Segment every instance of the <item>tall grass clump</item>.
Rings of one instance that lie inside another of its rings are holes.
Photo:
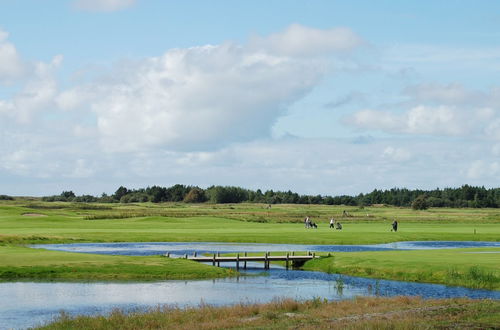
[[[472,266],[466,271],[462,273],[458,271],[454,268],[449,269],[446,274],[447,280],[455,285],[461,285],[474,288],[487,289],[493,289],[500,284],[500,277],[496,275],[493,271],[489,271],[483,268],[476,266]]]

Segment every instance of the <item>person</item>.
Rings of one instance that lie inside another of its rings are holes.
[[[398,223],[395,219],[392,224],[392,229],[391,231],[397,232],[398,227]]]
[[[308,228],[308,217],[305,217],[304,220],[305,228]]]
[[[340,222],[337,222],[336,225],[336,229],[338,230],[342,230],[342,226]]]
[[[333,217],[330,219],[330,223],[329,228],[334,228],[335,224],[335,221]]]

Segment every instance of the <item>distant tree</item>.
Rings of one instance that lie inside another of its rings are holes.
[[[68,200],[73,198],[76,197],[76,196],[73,191],[64,191],[60,194],[62,195],[60,196]]]
[[[412,203],[412,209],[417,210],[425,210],[429,208],[429,204],[428,204],[426,195],[422,194],[423,195],[419,195]]]
[[[184,202],[189,203],[201,203],[206,201],[207,199],[205,193],[201,188],[195,187],[193,187],[184,198]]]
[[[126,195],[129,192],[127,188],[122,186],[120,186],[113,195],[113,198],[116,200],[121,201],[122,197]]]
[[[14,198],[10,196],[6,195],[0,195],[0,200],[13,200]]]

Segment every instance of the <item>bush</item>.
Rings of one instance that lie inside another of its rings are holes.
[[[192,188],[185,197],[184,200],[184,202],[189,203],[200,203],[205,202],[207,198],[206,198],[204,190],[203,190],[199,188]]]
[[[417,210],[425,210],[429,208],[429,205],[427,201],[427,197],[424,195],[419,195],[412,203],[412,209]]]

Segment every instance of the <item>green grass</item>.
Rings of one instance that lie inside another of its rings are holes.
[[[225,307],[202,306],[182,309],[170,307],[158,307],[147,312],[125,313],[117,309],[107,316],[81,316],[73,317],[63,314],[52,323],[39,329],[202,329],[367,329],[497,329],[500,322],[500,301],[459,299],[425,300],[418,298],[401,297],[383,298],[370,297],[337,302],[329,302],[319,299],[302,302],[291,300],[281,300],[266,304],[240,305]]]
[[[435,250],[400,251],[354,252],[334,253],[334,256],[309,261],[304,265],[304,269],[357,276],[417,282],[437,283],[477,288],[500,290],[500,248],[483,248],[479,249],[457,249]],[[479,252],[497,252],[495,253],[477,253]]]
[[[313,205],[273,205],[271,209],[262,204],[237,204],[227,205],[168,203],[116,204],[48,203],[35,200],[16,200],[12,201],[0,201],[0,251],[0,266],[5,278],[22,277],[84,279],[121,277],[118,273],[130,274],[130,278],[193,278],[222,276],[221,270],[207,271],[214,268],[184,261],[178,265],[169,260],[144,257],[92,256],[81,254],[55,256],[54,252],[26,249],[21,251],[19,245],[35,243],[192,241],[319,244],[367,244],[403,241],[438,240],[500,241],[500,209],[432,209],[425,211],[414,211],[408,208],[384,207],[356,207]],[[315,265],[319,270],[328,271],[334,270],[354,275],[473,286],[477,283],[496,283],[499,269],[498,255],[463,255],[457,252],[419,251],[408,253],[399,251],[361,254],[336,254],[334,259],[321,260],[326,266]],[[340,231],[328,229],[328,221],[331,216],[342,222],[344,230]],[[302,221],[307,214],[319,225],[318,229],[305,229]],[[398,233],[390,232],[391,224],[394,219],[398,220],[400,225]],[[26,265],[15,264],[15,256],[21,253]],[[342,219],[343,209],[351,215]],[[74,271],[68,271],[66,265],[72,265]],[[93,264],[89,259],[102,261]],[[49,260],[42,258],[45,254]]]
[[[128,256],[111,256],[51,251],[15,246],[0,246],[0,280],[23,280],[27,279],[74,280],[111,280],[115,281],[132,280],[155,280],[212,278],[230,276],[236,274],[228,269],[213,267],[182,259],[172,259],[159,256],[136,257]]]
[[[500,241],[500,211],[495,209],[434,209],[427,211],[415,211],[405,208],[384,207],[356,208],[315,205],[275,205],[270,211],[260,204],[215,205],[205,204],[107,204],[35,203],[1,201],[0,206],[0,243],[66,242],[82,241],[91,242],[146,241],[217,241],[234,242],[340,244],[363,244],[418,240],[473,240]],[[319,226],[318,230],[304,230],[301,221],[305,215],[310,215]],[[329,230],[327,223],[330,216],[334,216],[343,223],[344,231]],[[390,224],[395,217],[401,225],[398,233],[390,233]],[[118,219],[85,220],[93,217],[123,217]],[[346,208],[353,217],[341,218],[342,210]],[[40,217],[23,216],[27,213],[36,213],[44,215]]]

